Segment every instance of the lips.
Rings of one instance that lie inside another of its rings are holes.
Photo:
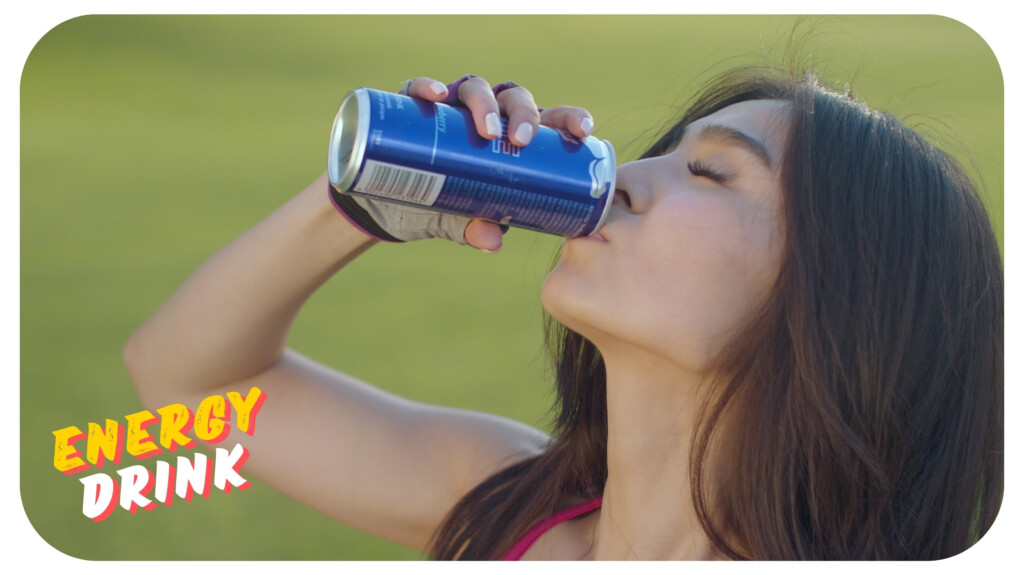
[[[605,242],[609,242],[610,238],[607,234],[608,228],[608,224],[606,223],[599,230],[594,232],[589,235],[585,236],[579,236],[572,239],[582,239],[594,241]]]
[[[578,236],[571,239],[582,240],[588,240],[593,241],[608,242],[604,235],[601,234],[601,232],[595,232],[591,234],[586,236]]]
[[[606,222],[598,231],[593,234],[593,236],[598,237],[602,241],[612,241],[615,236],[615,232],[609,233],[611,231],[609,225],[610,222]]]

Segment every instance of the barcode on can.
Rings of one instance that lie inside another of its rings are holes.
[[[427,206],[433,205],[441,190],[445,180],[445,175],[367,159],[363,171],[351,190],[356,192],[399,200]]]

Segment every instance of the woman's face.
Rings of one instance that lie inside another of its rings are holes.
[[[638,161],[619,167],[615,201],[599,235],[566,240],[558,265],[548,276],[542,290],[542,303],[554,318],[591,340],[606,354],[615,346],[638,347],[654,352],[692,370],[703,371],[708,361],[764,300],[779,271],[784,237],[780,170],[789,122],[789,105],[783,101],[761,100],[735,104],[688,125],[678,146],[662,156]]]

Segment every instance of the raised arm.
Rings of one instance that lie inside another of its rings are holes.
[[[154,409],[176,402],[194,409],[204,397],[233,391],[245,394],[255,385],[268,395],[259,413],[258,432],[250,436],[234,429],[226,444],[241,443],[249,452],[245,470],[298,501],[360,529],[421,550],[452,506],[471,488],[502,467],[543,450],[547,435],[525,425],[496,416],[410,402],[312,361],[284,347],[289,329],[305,301],[327,280],[376,242],[341,216],[328,198],[326,173],[280,208],[210,258],[132,335],[124,350],[124,361],[145,407]],[[494,249],[502,238],[496,224],[474,220],[465,230],[465,240],[476,247]],[[431,84],[424,80],[413,83],[411,94],[439,100],[442,94],[424,92]]]
[[[126,365],[144,405],[152,410],[176,402],[194,409],[204,397],[233,391],[245,394],[255,385],[268,395],[258,415],[258,432],[249,437],[234,429],[223,445],[243,444],[250,454],[244,469],[294,499],[356,527],[406,545],[421,548],[460,495],[506,462],[539,450],[545,436],[527,426],[493,416],[419,404],[395,396],[316,363],[284,347],[289,327],[306,299],[332,275],[375,243],[341,217],[327,199],[325,176],[319,179],[276,212],[220,251],[198,269],[130,339],[124,353]]]

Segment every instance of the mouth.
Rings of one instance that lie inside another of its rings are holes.
[[[579,236],[569,239],[578,240],[587,240],[592,241],[607,242],[607,239],[599,232],[595,232],[586,236]]]

